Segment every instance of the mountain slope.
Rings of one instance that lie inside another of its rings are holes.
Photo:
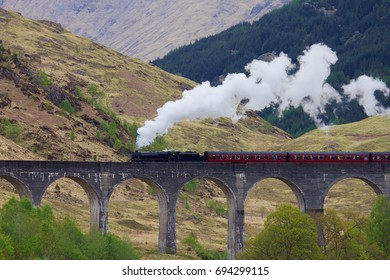
[[[252,24],[242,23],[216,35],[208,37],[173,51],[163,58],[152,62],[171,73],[178,73],[197,82],[207,81],[218,82],[221,75],[229,73],[243,73],[245,65],[265,53],[277,53],[284,52],[296,62],[296,58],[308,47],[317,43],[324,43],[337,52],[339,60],[332,68],[333,74],[329,80],[333,85],[338,86],[353,78],[363,74],[379,77],[390,83],[389,63],[390,59],[390,13],[390,1],[364,0],[353,1],[337,0],[328,1],[314,0],[296,0],[268,14]]]
[[[1,0],[0,7],[21,12],[25,16],[36,19],[44,19],[58,22],[73,32],[82,36],[87,37],[128,55],[136,57],[146,61],[161,57],[173,49],[203,37],[218,33],[237,23],[244,21],[253,21],[273,9],[289,1],[287,0],[279,0],[275,1],[263,0],[236,1],[228,0],[208,1],[204,0],[190,1],[174,1],[164,0],[154,1],[146,0],[126,1],[104,0],[94,1],[62,1],[58,0],[52,1],[31,0],[27,1]]]
[[[1,62],[0,66],[1,100],[1,121],[9,121],[8,127],[20,126],[23,132],[19,135],[16,142],[33,152],[39,157],[45,159],[91,160],[97,157],[98,160],[126,160],[126,152],[134,148],[135,134],[134,125],[139,125],[145,120],[155,116],[156,110],[166,102],[180,98],[183,90],[193,88],[196,84],[181,77],[175,76],[138,60],[120,54],[84,38],[78,37],[53,22],[28,20],[20,15],[0,9]],[[243,130],[251,128],[250,119],[256,123],[252,138],[260,139],[266,137],[269,143],[289,138],[284,133],[268,134],[273,129],[261,129],[270,126],[253,114],[247,120],[243,120],[238,123]],[[226,142],[214,146],[215,149],[224,149],[224,144],[229,143],[229,147],[236,149],[247,149],[240,143],[248,143],[247,136],[243,133],[225,138]],[[192,134],[178,133],[169,144],[172,149],[184,149]],[[202,122],[199,129],[204,130],[206,134],[216,128]],[[198,150],[208,150],[207,141],[194,147]],[[129,125],[124,125],[123,120],[127,121]],[[263,149],[269,149],[268,144]],[[107,145],[112,149],[105,149]]]
[[[280,57],[284,52],[296,67],[293,69],[275,68],[271,71],[258,71],[259,84],[269,84],[280,100],[275,100],[252,109],[260,111],[259,115],[295,137],[315,127],[315,121],[327,124],[342,124],[363,119],[374,112],[363,108],[370,102],[362,102],[363,97],[374,93],[359,94],[351,100],[347,95],[368,87],[369,82],[362,83],[352,91],[348,92],[343,86],[353,82],[360,77],[366,75],[379,79],[390,86],[390,2],[371,0],[344,1],[338,0],[327,1],[315,0],[296,0],[266,15],[259,20],[251,24],[246,23],[240,24],[214,36],[209,37],[173,51],[163,58],[153,61],[154,64],[170,72],[175,73],[199,82],[208,80],[215,85],[220,84],[223,77],[231,73],[253,73],[253,67],[249,63],[255,59],[271,61],[273,57]],[[328,87],[328,84],[341,94],[334,95],[338,100],[328,100],[319,106],[308,109],[311,100],[326,96],[325,92],[312,95],[315,91],[310,86],[318,77],[322,77],[318,87]],[[316,59],[322,55],[307,56],[313,46],[326,45],[336,58],[324,69]],[[287,80],[304,77],[308,80],[287,99],[285,92],[296,90],[294,82],[288,84],[285,91],[279,87]],[[372,104],[380,103],[385,109],[390,106],[390,97],[376,92]],[[305,73],[303,71],[310,62],[313,68]],[[266,100],[267,90],[258,91]],[[275,83],[266,78],[272,72]],[[305,95],[307,100],[298,100],[300,95]],[[285,104],[291,104],[292,108],[286,108]],[[313,114],[314,109],[318,112],[314,118]],[[326,75],[321,76],[326,70]]]
[[[8,120],[14,125],[20,126],[23,131],[18,139],[22,146],[34,152],[41,157],[49,159],[67,159],[92,160],[95,154],[99,160],[127,159],[119,154],[115,149],[107,149],[107,144],[112,141],[102,127],[103,123],[113,123],[115,127],[115,136],[124,143],[135,140],[121,124],[120,119],[126,119],[130,121],[152,117],[158,107],[180,95],[183,89],[192,88],[195,84],[191,81],[174,76],[138,60],[123,55],[97,44],[90,40],[78,37],[63,29],[60,25],[48,21],[39,22],[27,19],[17,14],[0,9],[0,51],[1,117],[2,121]],[[68,109],[62,107],[69,103]],[[73,108],[73,112],[68,111]]]
[[[342,125],[337,125],[311,131],[287,143],[280,146],[279,150],[314,151],[386,151],[390,151],[390,116],[375,116],[360,121]]]

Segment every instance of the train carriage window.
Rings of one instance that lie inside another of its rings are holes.
[[[330,155],[329,158],[330,160],[334,160],[335,158],[335,156],[334,155]]]
[[[351,158],[352,157],[348,155],[344,158],[346,158],[346,160],[350,160]]]
[[[304,160],[308,160],[308,156],[306,155],[304,155],[303,158]]]
[[[342,160],[344,158],[340,155],[337,156],[338,160]]]
[[[390,160],[390,155],[386,155],[386,160]]]
[[[359,156],[358,155],[354,155],[353,158],[355,160],[359,160]]]
[[[214,159],[216,159],[216,155],[214,154],[215,155],[211,155],[212,159],[216,160]]]
[[[260,160],[260,156],[258,155],[256,155],[255,158],[256,160]]]
[[[311,160],[316,160],[317,157],[314,155],[312,155],[310,156]]]
[[[227,159],[229,160],[232,160],[232,155],[227,155]]]
[[[268,160],[268,156],[266,154],[264,157],[264,160]]]
[[[277,159],[277,156],[276,155],[272,155],[272,159],[275,160]]]
[[[300,158],[300,156],[299,155],[295,155],[294,158],[295,160],[299,160]]]
[[[241,156],[240,158],[240,155],[235,155],[235,159],[238,160],[240,160]]]
[[[319,158],[319,160],[323,160],[324,158],[325,157],[321,155],[317,158]]]
[[[219,160],[223,160],[223,155],[219,155],[218,159],[219,157]]]
[[[244,159],[246,160],[249,160],[249,155],[244,155]]]
[[[368,157],[366,155],[364,158],[365,161],[368,161]]]

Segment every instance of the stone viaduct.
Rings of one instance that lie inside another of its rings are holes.
[[[363,180],[378,194],[384,194],[390,201],[390,164],[382,163],[253,163],[243,164],[196,162],[67,162],[42,161],[0,161],[0,177],[10,182],[21,196],[25,196],[31,200],[34,206],[40,205],[42,197],[50,184],[59,179],[64,177],[72,179],[82,187],[89,198],[90,212],[90,226],[97,228],[104,232],[108,232],[108,207],[111,194],[120,183],[131,178],[136,178],[145,182],[154,188],[158,195],[159,211],[159,236],[158,246],[159,252],[176,253],[176,205],[179,194],[185,184],[194,179],[205,178],[213,181],[222,189],[226,196],[228,204],[228,235],[227,239],[228,259],[234,258],[236,252],[242,250],[244,242],[244,203],[248,192],[256,182],[269,178],[276,178],[286,183],[295,194],[300,209],[314,217],[316,213],[323,213],[325,196],[330,188],[339,181],[346,178],[357,178]]]

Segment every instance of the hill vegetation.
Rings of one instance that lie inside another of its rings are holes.
[[[205,38],[191,44],[172,51],[162,59],[158,59],[153,62],[158,66],[172,73],[178,73],[197,82],[208,81],[218,82],[220,76],[230,73],[241,73],[245,72],[244,66],[264,53],[281,52],[287,53],[293,59],[298,57],[306,47],[316,43],[324,43],[336,51],[339,61],[334,67],[329,82],[335,86],[364,74],[371,75],[390,83],[389,54],[390,39],[389,32],[389,1],[368,0],[349,1],[333,0],[329,1],[313,0],[295,0],[272,12],[253,23],[242,23],[216,35]]]
[[[105,260],[114,259],[118,260],[129,259],[138,259],[138,253],[134,250],[130,244],[122,241],[113,234],[103,235],[97,231],[93,231],[88,234],[83,234],[73,221],[68,218],[60,221],[55,218],[51,208],[49,206],[33,208],[30,201],[24,198],[19,201],[12,197],[0,210],[0,259],[13,259],[20,260],[43,259],[68,260],[95,259],[101,259]]]
[[[388,12],[390,8],[388,1],[365,0],[349,1],[334,0],[330,1],[312,0],[295,0],[263,17],[254,23],[242,23],[214,36],[209,37],[172,51],[163,58],[153,61],[154,64],[172,73],[178,74],[198,82],[209,80],[215,85],[220,83],[221,77],[231,73],[245,73],[244,67],[254,59],[261,58],[265,54],[285,52],[296,63],[296,59],[307,47],[317,43],[324,43],[337,53],[338,61],[332,68],[327,82],[340,92],[343,85],[363,74],[378,78],[390,85],[390,16]],[[280,116],[277,106],[270,104],[269,107],[259,112],[260,116],[296,137],[314,128],[314,122],[299,108],[290,108]],[[344,100],[339,103],[333,103],[326,107],[326,113],[320,118],[327,124],[343,124],[363,119],[367,117],[363,109],[356,102]],[[377,95],[378,101],[388,108],[390,99]]]

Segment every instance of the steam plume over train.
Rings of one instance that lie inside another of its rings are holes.
[[[300,106],[320,125],[318,115],[324,112],[325,105],[334,100],[340,102],[340,94],[330,85],[325,82],[330,73],[330,67],[337,62],[337,55],[328,46],[321,44],[315,44],[305,50],[302,55],[298,57],[299,69],[286,54],[281,53],[273,60],[269,62],[254,60],[245,67],[249,74],[229,74],[221,85],[212,88],[209,82],[204,82],[193,89],[184,91],[181,99],[165,103],[162,107],[157,110],[157,116],[152,120],[147,120],[142,127],[138,129],[137,147],[140,148],[151,143],[156,136],[166,134],[173,125],[183,120],[190,120],[208,118],[228,117],[235,121],[243,117],[245,112],[249,110],[261,110],[273,103],[279,104],[279,110],[282,111],[290,106],[296,107]],[[357,99],[369,116],[389,112],[379,105],[374,95],[375,90],[382,91],[386,96],[390,92],[386,84],[378,80],[364,75],[354,80],[348,85],[343,86],[344,94],[351,99]],[[242,103],[243,99],[249,102]]]

